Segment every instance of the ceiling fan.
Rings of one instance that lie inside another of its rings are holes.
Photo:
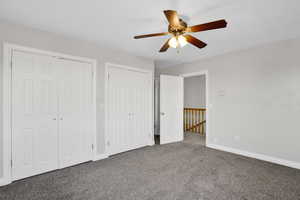
[[[167,51],[169,47],[176,48],[182,47],[189,43],[199,48],[204,48],[207,44],[187,33],[191,33],[204,31],[223,28],[227,27],[227,23],[224,19],[207,23],[198,25],[192,26],[189,27],[186,22],[179,18],[177,12],[173,10],[165,10],[164,13],[169,23],[168,30],[168,32],[158,33],[143,35],[136,36],[133,38],[138,39],[145,38],[149,37],[162,36],[170,34],[172,35],[172,37],[166,41],[166,42],[161,48],[159,52],[165,52]]]

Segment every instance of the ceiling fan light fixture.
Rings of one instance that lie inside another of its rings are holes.
[[[176,37],[175,36],[171,38],[168,43],[170,47],[175,48],[179,47],[178,46],[178,42]]]
[[[188,43],[186,38],[184,36],[180,35],[179,37],[178,35],[178,42],[181,48],[182,47],[183,47]]]
[[[187,43],[187,41],[185,37],[181,35],[177,36],[175,36],[170,39],[168,45],[169,43],[169,46],[173,48],[184,47]]]

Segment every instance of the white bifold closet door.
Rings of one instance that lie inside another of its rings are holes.
[[[91,160],[92,150],[91,146],[92,142],[91,119],[91,93],[91,65],[63,60],[53,58],[53,57],[14,51],[12,62],[12,123],[12,180],[16,180],[72,165]]]
[[[20,179],[38,174],[58,168],[58,147],[57,116],[57,99],[55,75],[55,65],[50,57],[34,55],[15,51],[13,54],[12,79],[12,159],[13,163],[12,172],[12,176],[13,180]]]
[[[108,71],[109,75],[108,86],[108,109],[107,116],[108,118],[107,129],[109,144],[108,152],[110,155],[146,146],[150,144],[152,135],[151,124],[151,114],[152,104],[151,97],[152,87],[151,74],[110,66]]]
[[[57,61],[58,75],[57,74],[58,91],[58,109],[59,117],[58,115],[59,123],[59,153],[60,166],[61,168],[70,166],[92,160],[92,130],[93,126],[92,121],[92,79],[91,66],[90,64],[61,59]]]

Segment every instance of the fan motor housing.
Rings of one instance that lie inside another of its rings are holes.
[[[179,19],[180,23],[180,26],[169,25],[168,27],[168,31],[172,34],[176,36],[184,34],[186,32],[187,24],[186,22],[181,19]]]

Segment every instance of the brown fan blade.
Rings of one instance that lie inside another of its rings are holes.
[[[149,37],[162,36],[169,34],[168,32],[163,32],[165,33],[160,33],[148,34],[144,35],[134,36],[134,39],[138,39],[145,38]]]
[[[190,35],[185,35],[183,36],[187,39],[187,43],[188,42],[199,48],[204,48],[207,44],[196,38]]]
[[[176,11],[172,10],[165,10],[164,13],[170,25],[176,26],[180,26],[180,23],[178,15]]]
[[[197,25],[189,27],[188,27],[186,31],[189,32],[197,32],[211,30],[215,29],[224,28],[227,26],[227,22],[223,19],[224,20],[220,20],[204,24]]]
[[[162,46],[159,52],[166,52],[168,50],[169,46],[169,44],[168,44],[170,39],[172,38],[168,39],[166,43]]]

